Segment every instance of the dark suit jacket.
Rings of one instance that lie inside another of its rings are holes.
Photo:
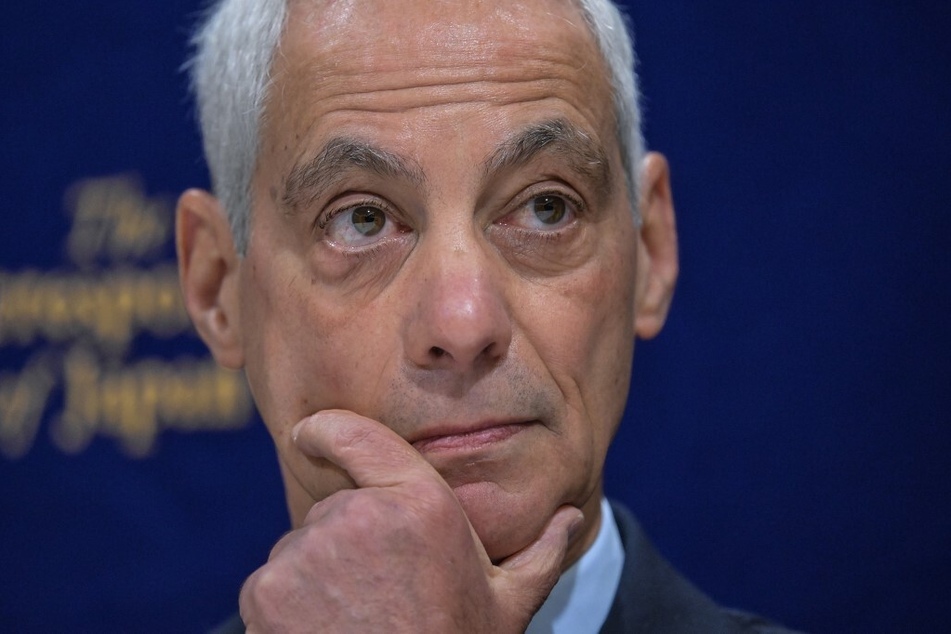
[[[754,615],[738,611],[720,608],[709,598],[676,572],[668,562],[660,556],[630,512],[619,504],[611,503],[625,552],[625,560],[619,585],[611,610],[601,629],[602,634],[656,633],[661,634],[705,634],[734,633],[791,634],[791,631]]]
[[[601,629],[602,634],[731,634],[735,633],[778,634],[793,634],[789,631],[757,616],[738,611],[722,609],[680,575],[658,554],[629,510],[617,504],[611,504],[625,551],[625,561],[617,593],[608,616]],[[245,631],[238,614],[233,617],[214,630],[214,634],[239,634]]]

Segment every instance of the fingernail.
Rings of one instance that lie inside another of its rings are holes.
[[[308,424],[312,417],[313,416],[308,416],[300,421],[293,426],[291,433],[291,437],[293,444],[297,444],[299,436],[304,427],[304,426]]]
[[[578,535],[584,525],[584,514],[579,510],[577,515],[573,521],[569,525],[567,529],[568,536],[568,540],[571,541]]]

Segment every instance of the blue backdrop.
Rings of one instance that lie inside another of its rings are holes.
[[[812,632],[941,631],[951,594],[951,262],[951,9],[946,2],[706,2],[672,1],[632,4],[645,102],[647,142],[670,157],[682,248],[682,275],[669,324],[657,340],[639,344],[628,412],[609,461],[607,491],[632,506],[667,557],[719,602],[751,609]],[[79,2],[34,0],[6,6],[0,26],[0,210],[0,622],[5,631],[202,631],[234,610],[239,586],[287,526],[281,485],[269,439],[226,378],[210,375],[202,346],[155,299],[147,313],[134,313],[129,297],[162,297],[164,285],[139,289],[137,273],[159,280],[173,255],[168,236],[169,201],[184,188],[208,183],[181,65],[198,0]],[[122,414],[143,412],[150,389],[170,391],[193,409],[155,414],[152,429]],[[231,429],[198,408],[188,389],[207,379],[220,397],[205,412],[233,411]],[[125,314],[114,330],[97,329],[95,318]],[[106,220],[82,215],[106,209]]]

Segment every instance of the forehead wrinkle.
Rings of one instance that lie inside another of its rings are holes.
[[[423,188],[426,183],[425,175],[415,162],[356,138],[336,137],[326,143],[319,153],[312,158],[296,165],[284,180],[282,206],[290,212],[311,202],[324,191],[338,182],[349,172],[356,170],[372,173],[381,177],[409,181],[415,188]]]
[[[612,173],[609,160],[602,146],[593,140],[587,132],[566,120],[558,118],[534,124],[503,141],[483,164],[484,177],[489,178],[503,171],[525,165],[542,153],[553,153],[566,158],[572,169],[595,183],[599,191],[608,191],[612,182]]]

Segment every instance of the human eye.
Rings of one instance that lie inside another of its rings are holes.
[[[366,200],[338,206],[319,218],[315,228],[322,232],[323,239],[333,245],[349,249],[357,249],[370,246],[407,231],[407,228],[397,221],[392,210],[386,203],[376,200]]]
[[[516,227],[520,229],[536,232],[556,232],[570,225],[578,218],[582,205],[577,199],[562,192],[532,193],[513,211],[500,220],[500,224]]]
[[[561,179],[548,178],[524,188],[499,209],[496,219],[487,228],[488,237],[511,265],[526,275],[557,275],[577,267],[590,257],[598,235],[596,217],[597,210],[586,205],[586,199],[576,189]]]

